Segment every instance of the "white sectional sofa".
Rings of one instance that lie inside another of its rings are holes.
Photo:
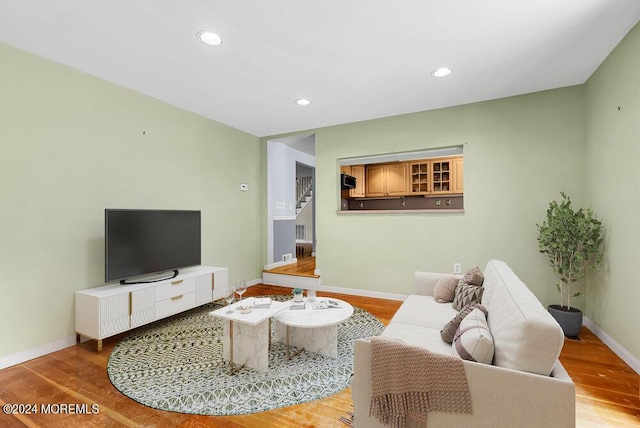
[[[482,304],[488,311],[487,321],[494,341],[495,352],[492,365],[462,360],[471,398],[472,414],[429,412],[427,421],[429,427],[575,427],[575,386],[558,359],[564,340],[563,332],[557,323],[526,286],[503,261],[491,260],[483,271],[484,278]],[[450,303],[437,303],[433,297],[434,285],[446,274],[422,272],[414,272],[414,295],[409,295],[380,336],[401,340],[410,345],[424,347],[435,352],[454,356],[451,345],[442,339],[440,331],[457,313]],[[371,341],[359,340],[355,342],[354,375],[351,386],[354,405],[354,427],[382,427],[378,420],[369,416],[371,396]],[[421,371],[414,367],[407,370]]]

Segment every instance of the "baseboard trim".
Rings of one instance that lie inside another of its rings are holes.
[[[325,291],[338,293],[342,294],[383,299],[400,301],[404,301],[408,296],[403,294],[399,294],[383,292],[367,290],[355,289],[339,287],[321,285],[319,291]]]
[[[271,270],[276,268],[279,267],[297,263],[297,258],[293,258],[291,259],[292,260],[275,262],[270,264],[264,265],[264,270]]]
[[[246,281],[246,285],[249,286],[247,287],[257,285],[262,283],[262,278],[259,278],[255,279]],[[234,284],[229,284],[232,285]]]
[[[633,355],[625,348],[601,328],[586,317],[583,317],[583,325],[586,327],[592,332],[620,358],[633,369],[636,373],[640,374],[640,360]]]
[[[0,358],[0,369],[3,369],[34,359],[63,349],[75,345],[76,341],[76,336],[74,335],[52,342],[38,346],[13,354],[8,355]]]

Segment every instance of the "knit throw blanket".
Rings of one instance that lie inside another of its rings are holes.
[[[472,413],[471,400],[462,360],[455,357],[432,352],[425,348],[407,345],[402,341],[380,337],[371,337],[372,351],[371,363],[372,369],[372,396],[370,408],[370,416],[376,417],[381,423],[395,428],[400,427],[426,426],[428,412],[433,411],[454,413]]]

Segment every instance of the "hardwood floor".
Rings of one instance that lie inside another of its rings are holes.
[[[314,274],[315,268],[316,268],[315,257],[308,256],[306,257],[298,258],[297,263],[294,263],[269,270],[264,271],[266,272],[276,274],[299,276],[318,278],[320,276]]]
[[[579,426],[590,427],[594,426],[611,427],[632,426],[636,427],[640,426],[640,377],[592,333],[587,328],[582,327],[579,341],[565,339],[565,343],[560,358],[563,365],[570,375],[576,386],[576,415]]]
[[[330,397],[312,402],[255,414],[223,417],[191,415],[155,410],[139,404],[119,393],[110,383],[106,371],[109,354],[122,335],[105,341],[103,353],[99,354],[74,346],[0,371],[0,404],[77,404],[98,405],[99,414],[55,414],[7,415],[0,412],[0,427],[75,427],[79,426],[116,427],[181,427],[185,428],[218,427],[347,427],[338,419],[351,409],[350,389],[346,389]],[[577,427],[607,426],[640,426],[639,376],[634,372],[587,329],[583,328],[580,341],[566,341],[560,359],[576,384],[576,401]],[[321,292],[320,295],[338,297],[373,313],[386,325],[402,302]],[[250,288],[245,295],[290,293],[290,288],[259,285]]]

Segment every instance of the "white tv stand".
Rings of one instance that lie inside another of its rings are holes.
[[[102,339],[199,306],[223,297],[228,284],[228,268],[202,266],[198,267],[182,269],[177,277],[158,282],[125,285],[114,284],[82,290],[75,293],[75,327],[77,343],[80,344],[82,337],[97,340],[97,352],[102,351]]]

